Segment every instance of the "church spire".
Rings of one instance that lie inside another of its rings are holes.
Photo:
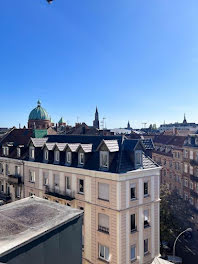
[[[185,112],[184,114],[184,118],[183,123],[186,124],[187,122]]]
[[[99,128],[99,116],[97,106],[96,107],[95,116],[95,120],[93,122],[93,127],[97,128],[98,130]]]

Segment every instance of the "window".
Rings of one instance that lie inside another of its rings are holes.
[[[35,182],[35,171],[29,171],[29,181],[33,183]]]
[[[99,213],[98,216],[98,230],[105,233],[109,234],[109,216],[104,214]]]
[[[109,167],[109,152],[105,151],[100,151],[100,167],[107,168]]]
[[[130,256],[131,261],[135,260],[136,258],[136,245],[132,245],[131,247]]]
[[[99,245],[99,258],[104,260],[109,261],[109,248],[100,244]]]
[[[185,163],[184,166],[184,172],[187,173],[188,173],[188,164]]]
[[[130,196],[131,200],[137,199],[136,198],[136,185],[135,184],[131,184],[130,187]]]
[[[59,162],[60,158],[60,153],[57,149],[55,152],[55,161],[58,162]]]
[[[196,191],[198,194],[198,183],[196,183]]]
[[[190,181],[190,189],[194,190],[193,189],[193,183],[194,182]]]
[[[2,175],[3,171],[3,164],[0,163],[0,172]]]
[[[49,151],[46,149],[44,152],[44,159],[47,160],[49,159]]]
[[[149,210],[144,210],[144,228],[149,226]]]
[[[68,176],[66,176],[66,189],[69,190],[71,189],[70,177]]]
[[[21,150],[18,146],[17,151],[17,157],[19,158],[21,155]]]
[[[30,147],[29,151],[29,155],[31,159],[34,159],[35,157],[35,148],[34,147]]]
[[[193,175],[193,168],[194,167],[190,166],[190,174]]]
[[[8,156],[9,154],[9,148],[6,146],[4,146],[3,149],[3,154],[4,156]]]
[[[142,152],[140,151],[135,151],[135,163],[136,167],[140,167],[142,164]]]
[[[15,175],[18,175],[16,176],[20,175],[20,166],[15,166]]]
[[[98,183],[98,198],[106,201],[109,201],[109,184],[103,183]]]
[[[68,151],[66,153],[66,163],[71,164],[71,153],[72,152]]]
[[[131,232],[137,231],[136,230],[137,228],[136,227],[135,214],[132,214],[131,217]]]
[[[190,197],[189,200],[190,204],[193,205],[194,201],[193,197]]]
[[[184,150],[184,158],[188,158],[188,151],[186,150]]]
[[[20,195],[21,191],[20,186],[17,186],[15,193],[15,197],[18,198],[20,198]]]
[[[185,179],[184,182],[185,187],[188,187],[188,179]]]
[[[190,151],[190,159],[193,160],[193,151]]]
[[[169,167],[172,167],[172,161],[169,161]]]
[[[79,179],[78,184],[78,191],[79,193],[84,194],[84,180],[83,179]]]
[[[148,252],[148,239],[145,239],[144,242],[144,254],[147,254]]]
[[[49,184],[48,174],[44,172],[43,175],[43,184],[44,186],[48,186]]]
[[[10,174],[9,170],[9,166],[10,165],[6,164],[6,175],[9,175]]]
[[[188,194],[186,192],[184,195],[184,199],[187,200],[188,200]]]
[[[148,182],[144,182],[144,196],[148,196]]]
[[[84,153],[80,152],[79,155],[79,165],[83,165],[84,163]]]
[[[58,193],[59,191],[59,175],[55,174],[54,175],[54,191]]]

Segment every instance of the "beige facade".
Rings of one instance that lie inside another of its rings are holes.
[[[19,199],[24,198],[24,187],[23,183],[24,179],[23,174],[24,176],[24,162],[20,160],[13,159],[2,157],[0,157],[0,200],[4,200],[2,201],[7,202],[15,201]]]
[[[117,174],[103,171],[96,171],[78,168],[27,161],[24,161],[24,175],[25,197],[35,194],[37,196],[84,210],[83,241],[84,241],[83,258],[83,263],[101,264],[105,262],[115,264],[127,264],[132,262],[135,264],[151,263],[154,257],[158,256],[160,251],[159,246],[159,213],[159,209],[160,197],[159,199],[160,168],[140,169],[121,174]],[[110,256],[109,260],[105,260],[105,253]]]

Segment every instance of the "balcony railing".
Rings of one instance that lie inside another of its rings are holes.
[[[11,198],[10,194],[5,194],[7,193],[0,192],[0,200],[3,200],[4,202],[8,202],[12,199]]]
[[[109,228],[105,227],[99,225],[98,227],[98,231],[108,234],[109,234]]]
[[[197,193],[192,190],[190,190],[191,197],[192,195],[193,197],[198,198],[198,193]]]
[[[198,177],[193,175],[190,175],[190,179],[193,181],[194,181],[198,182]]]
[[[64,191],[61,192],[59,189],[60,188],[55,187],[57,188],[51,188],[48,186],[46,186],[45,189],[45,194],[56,197],[57,198],[63,199],[66,200],[71,201],[76,198],[73,197],[73,195],[68,195],[68,192]]]
[[[15,185],[22,184],[22,180],[20,175],[13,174],[9,174],[8,177],[8,183],[12,185]]]

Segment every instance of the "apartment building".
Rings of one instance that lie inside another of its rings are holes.
[[[21,157],[21,161],[24,165],[24,196],[27,197],[35,194],[36,196],[79,209],[84,210],[83,231],[83,263],[103,264],[104,262],[117,264],[128,263],[142,264],[151,263],[155,257],[159,255],[159,201],[160,168],[146,153],[145,146],[141,139],[132,140],[121,136],[74,136],[60,135],[50,136],[42,138],[31,138],[25,156]]]
[[[193,134],[195,135],[189,135],[186,139],[184,143],[183,152],[183,157],[184,171],[183,169],[184,184],[183,189],[184,187],[184,199],[189,200],[190,204],[194,206],[198,213],[198,134]]]

